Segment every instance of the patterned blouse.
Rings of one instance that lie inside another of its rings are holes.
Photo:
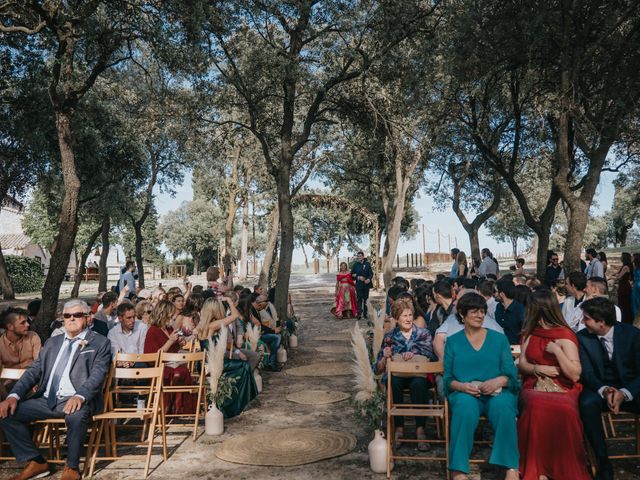
[[[431,334],[428,330],[419,328],[413,324],[410,339],[405,338],[398,326],[385,334],[376,361],[375,368],[376,372],[383,358],[383,352],[386,347],[391,347],[392,354],[401,354],[407,352],[411,352],[415,355],[422,355],[433,361],[434,357]]]

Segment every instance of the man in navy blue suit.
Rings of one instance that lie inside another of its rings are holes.
[[[613,480],[613,469],[609,460],[600,413],[609,411],[616,413],[623,411],[640,413],[640,331],[632,326],[616,321],[615,306],[608,298],[598,297],[582,303],[584,329],[578,333],[582,371],[581,380],[584,387],[579,400],[581,416],[586,435],[597,458],[597,474],[596,479]]]
[[[368,314],[366,302],[369,296],[369,289],[372,288],[372,282],[373,272],[370,264],[366,259],[363,252],[357,252],[357,260],[354,264],[351,270],[351,274],[356,283],[357,307],[357,318],[360,319],[362,317],[367,318]]]

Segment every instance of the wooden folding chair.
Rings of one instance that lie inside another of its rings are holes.
[[[0,382],[7,380],[15,381],[19,380],[26,370],[27,369],[3,368],[0,367]],[[0,429],[0,461],[7,460],[15,460],[15,456],[7,456],[5,453],[5,449],[8,445],[4,437],[2,429]]]
[[[148,474],[152,451],[156,434],[156,430],[160,430],[163,455],[163,461],[167,461],[167,452],[165,422],[163,418],[162,384],[163,366],[137,369],[133,368],[116,368],[113,376],[114,380],[147,380],[149,383],[145,393],[149,397],[144,409],[135,407],[116,407],[113,398],[114,392],[109,393],[112,398],[107,404],[110,410],[94,416],[94,420],[99,424],[92,432],[89,450],[87,455],[90,460],[89,479],[93,476],[96,460],[115,460],[119,458],[117,454],[117,445],[138,445],[147,443],[147,450],[144,473],[144,479]],[[110,433],[115,431],[113,426],[117,420],[125,420],[127,419],[136,419],[142,422],[150,422],[146,441],[130,442],[118,442],[115,436],[109,439]],[[104,435],[105,457],[98,457],[99,449]]]
[[[165,414],[163,418],[172,418],[170,419],[189,417],[193,417],[193,439],[196,440],[198,423],[201,416],[200,407],[202,407],[202,417],[206,414],[207,408],[205,374],[205,364],[206,352],[183,353],[172,353],[162,352],[160,356],[160,361],[163,365],[169,362],[180,362],[185,364],[190,368],[190,373],[199,367],[199,371],[194,376],[192,372],[192,379],[196,381],[191,385],[163,385],[163,393],[189,393],[197,395],[197,399],[195,413],[189,414]],[[189,423],[173,423],[166,426],[169,427],[176,426],[183,427],[189,425]]]
[[[395,460],[432,461],[438,461],[445,462],[445,470],[448,466],[449,434],[449,424],[448,405],[446,401],[443,405],[437,404],[394,404],[392,390],[392,376],[425,376],[429,374],[443,374],[443,362],[416,363],[387,361],[386,367],[387,377],[387,478],[391,477],[391,462]],[[397,447],[395,439],[395,424],[394,417],[405,416],[414,417],[419,416],[430,417],[443,424],[444,439],[439,438],[422,440],[403,439],[404,443],[439,443],[444,444],[444,456],[431,455],[427,456],[407,456],[397,455]]]

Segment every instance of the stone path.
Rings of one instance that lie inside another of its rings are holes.
[[[239,416],[226,422],[224,435],[220,437],[207,437],[201,427],[198,439],[194,442],[188,433],[175,432],[169,434],[170,458],[165,464],[160,464],[159,448],[151,459],[152,470],[150,478],[178,480],[187,478],[238,480],[294,479],[303,480],[382,479],[386,476],[373,474],[368,467],[367,445],[373,435],[356,417],[350,401],[325,405],[311,406],[293,403],[286,400],[286,394],[305,389],[330,389],[353,393],[352,376],[320,377],[294,377],[286,374],[286,369],[318,362],[343,362],[352,360],[350,352],[332,353],[318,352],[315,347],[332,345],[350,347],[348,342],[319,340],[318,337],[330,335],[353,327],[355,320],[337,320],[329,312],[333,301],[334,275],[292,277],[292,293],[297,314],[302,322],[298,348],[289,351],[289,359],[282,373],[263,373],[264,390],[250,406]],[[294,467],[266,467],[239,465],[220,461],[214,454],[217,444],[230,437],[246,433],[275,430],[289,427],[317,427],[350,432],[357,437],[358,442],[355,450],[348,455],[311,464]],[[142,477],[143,462],[138,458],[100,464],[96,479],[138,479]],[[393,474],[393,479],[421,479],[432,480],[445,478],[442,463],[400,463]],[[481,471],[476,468],[470,478],[474,480],[496,480],[503,477],[496,469],[482,467]],[[14,463],[0,463],[0,479],[7,479],[18,472]],[[640,478],[629,473],[619,472],[618,479]],[[633,471],[637,471],[638,463],[632,461],[624,466],[630,465]]]

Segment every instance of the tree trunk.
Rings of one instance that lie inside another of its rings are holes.
[[[280,219],[280,247],[277,277],[276,282],[276,289],[275,306],[278,316],[281,320],[288,318],[288,295],[293,251],[294,235],[294,222],[291,204],[291,195],[289,186],[290,178],[290,172],[288,167],[281,166],[277,185],[278,195],[278,208]],[[292,163],[287,163],[283,161],[282,164],[289,165]]]
[[[589,208],[581,202],[576,202],[571,208],[564,253],[564,257],[563,261],[566,275],[574,271],[580,271],[580,261],[583,244],[583,238],[589,219]]]
[[[64,280],[70,257],[73,251],[78,224],[78,210],[80,187],[80,181],[77,175],[73,147],[73,134],[71,126],[71,115],[66,112],[56,112],[56,126],[63,176],[64,189],[65,191],[58,224],[58,234],[55,240],[48,273],[43,286],[41,312],[34,326],[35,331],[43,338],[48,334],[48,326],[55,318],[59,297],[60,286]]]
[[[391,282],[393,275],[393,265],[397,251],[401,232],[401,224],[404,213],[404,200],[405,196],[399,194],[396,199],[395,205],[390,215],[387,215],[386,240],[385,248],[386,253],[383,259],[382,271],[383,275],[383,281],[385,289],[390,288]],[[403,190],[401,184],[400,188]]]
[[[71,298],[77,298],[79,295],[79,290],[82,279],[85,274],[86,270],[86,262],[91,252],[96,241],[102,230],[102,225],[99,228],[95,230],[88,241],[85,249],[82,254],[78,267],[78,271],[75,279],[73,288],[70,295]]]
[[[145,288],[144,261],[143,254],[143,242],[142,223],[137,222],[134,224],[135,238],[135,253],[136,263],[138,278],[137,282],[140,289]]]
[[[516,260],[518,256],[517,248],[518,246],[518,237],[511,237],[512,249],[513,256],[514,260]]]
[[[15,295],[11,281],[7,271],[6,263],[0,246],[0,289],[2,292],[4,300],[15,300]]]
[[[479,226],[476,226],[474,222],[473,222],[465,229],[469,237],[470,244],[471,250],[471,259],[481,259],[481,256],[479,242]]]
[[[103,219],[101,230],[102,249],[99,262],[99,279],[98,292],[104,292],[108,290],[108,266],[107,264],[110,247],[110,241],[109,237],[110,229],[110,218],[107,214]]]
[[[246,280],[248,273],[248,247],[249,225],[249,206],[248,197],[246,194],[243,202],[242,215],[241,246],[239,277],[240,280]]]
[[[274,257],[280,224],[278,209],[276,205],[272,211],[271,226],[268,243],[265,251],[265,255],[259,276],[258,283],[264,289],[268,289],[269,273]]]
[[[301,249],[304,257],[305,264],[305,268],[308,269],[309,269],[309,264],[308,257],[306,253],[306,250],[303,243],[301,243],[300,246]]]

